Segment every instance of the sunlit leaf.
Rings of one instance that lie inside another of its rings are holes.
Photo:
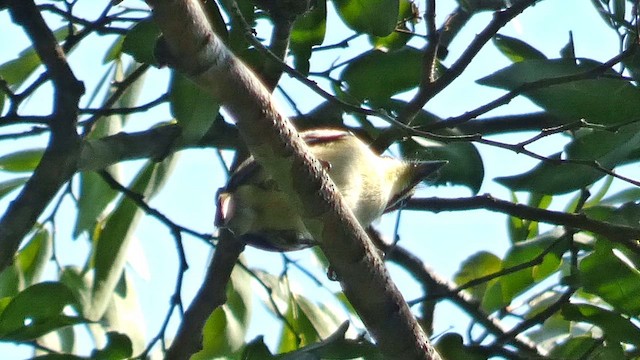
[[[95,270],[92,307],[87,314],[89,318],[97,320],[102,316],[111,299],[111,295],[117,283],[120,279],[126,260],[126,256],[131,237],[141,215],[141,211],[134,202],[123,196],[105,223],[103,228],[99,234],[92,258]],[[138,174],[132,183],[131,190],[148,198],[157,193],[171,171],[174,157],[170,157],[159,163],[149,162]]]
[[[13,88],[15,88],[23,83],[41,64],[40,58],[34,48],[30,47],[20,52],[19,57],[0,65],[0,77],[9,85]],[[53,33],[56,40],[61,41],[67,37],[69,33],[69,27],[65,25],[54,31]]]
[[[6,340],[31,340],[58,328],[88,322],[80,317],[65,315],[62,311],[68,306],[75,306],[77,302],[70,290],[64,284],[53,282],[45,282],[28,287],[13,298],[0,315],[0,337]]]
[[[467,258],[461,265],[459,270],[454,276],[454,280],[458,286],[464,285],[470,281],[495,273],[501,270],[502,266],[502,260],[492,253],[481,251]],[[482,299],[490,281],[484,283],[464,290],[468,292],[476,299]]]
[[[377,36],[385,36],[391,33],[395,29],[397,21],[399,9],[399,0],[371,0],[367,1],[359,0],[336,0],[335,3],[338,14],[345,23],[349,27],[357,32],[361,32]]]
[[[515,38],[504,35],[496,34],[492,39],[494,44],[502,54],[506,56],[510,60],[515,63],[527,60],[546,59],[546,56],[541,52],[525,42]]]
[[[20,250],[15,260],[15,263],[19,268],[24,277],[25,284],[30,285],[38,281],[51,257],[53,250],[53,240],[50,232],[43,228],[39,228],[29,240]]]
[[[385,51],[391,51],[399,49],[407,44],[407,43],[413,36],[413,26],[416,21],[416,17],[415,13],[417,5],[413,2],[409,0],[399,0],[399,10],[397,22],[397,29],[388,35],[383,37],[370,35],[369,38],[370,43],[377,49]],[[410,23],[411,29],[407,28],[407,23]]]
[[[606,301],[618,311],[633,316],[640,314],[640,271],[620,254],[614,251],[606,241],[596,241],[596,250],[587,256],[579,262],[580,279],[585,291],[589,292],[600,297]]]
[[[23,150],[14,152],[0,157],[0,169],[9,172],[31,172],[37,167],[44,152],[44,149],[31,149],[27,150]]]
[[[21,178],[16,178],[0,182],[0,198],[1,198],[12,192],[14,190],[19,188],[25,184],[29,178],[27,177],[19,177]]]
[[[615,312],[589,304],[566,304],[562,309],[562,314],[566,320],[590,323],[599,327],[604,331],[604,336],[610,340],[631,344],[636,346],[640,345],[640,329],[628,319]]]
[[[135,353],[141,352],[146,347],[145,324],[145,320],[137,292],[136,285],[132,277],[128,272],[124,272],[116,287],[110,303],[104,315],[104,319],[109,325],[109,330],[127,334],[129,344],[133,347]]]
[[[382,360],[382,355],[377,347],[372,343],[363,338],[353,339],[349,339],[345,336],[348,329],[348,323],[344,323],[333,333],[325,337],[324,340],[305,346],[295,351],[281,355],[280,359],[285,360],[314,359],[348,359],[363,358],[369,360]]]
[[[191,360],[201,360],[219,357],[228,357],[239,352],[244,344],[244,341],[249,324],[251,301],[251,280],[246,272],[236,267],[232,273],[230,282],[227,293],[227,302],[223,305],[214,311],[207,321],[203,329],[203,346],[202,350],[192,356]]]
[[[589,336],[581,336],[577,337],[571,338],[553,348],[553,349],[548,355],[549,358],[554,359],[561,359],[576,360],[588,358],[589,359],[616,360],[625,358],[625,354],[621,345],[619,344],[604,342],[602,340]]]
[[[537,283],[545,279],[558,270],[561,264],[561,255],[566,251],[568,244],[563,231],[553,231],[530,240],[520,242],[513,245],[502,262],[502,270],[511,269],[518,266],[529,265],[522,269],[499,277],[497,281],[489,285],[482,303],[483,308],[488,312],[492,312],[510,304],[514,298]]]

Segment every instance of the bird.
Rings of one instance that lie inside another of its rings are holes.
[[[358,221],[365,228],[385,213],[398,207],[402,201],[410,197],[418,184],[438,171],[448,161],[405,161],[377,154],[363,141],[350,131],[332,128],[319,128],[299,132],[315,157],[320,161]],[[277,184],[253,157],[248,157],[230,176],[226,185],[218,190],[216,215],[214,223],[219,228],[227,228],[239,239],[247,244],[264,250],[282,252],[305,249],[319,244],[305,227],[301,217],[283,192],[279,189]]]

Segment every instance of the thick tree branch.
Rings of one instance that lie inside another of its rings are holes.
[[[341,198],[318,160],[309,155],[307,147],[290,123],[275,106],[268,91],[251,72],[228,51],[210,28],[199,3],[195,1],[149,0],[156,20],[172,53],[179,58],[180,68],[217,97],[236,121],[241,135],[254,157],[272,176],[297,209],[311,235],[322,244],[322,248],[341,282],[344,292],[365,323],[386,357],[394,359],[438,359],[439,357],[418,324],[391,279],[375,249],[349,209],[345,207]]]
[[[504,335],[508,333],[507,327],[499,320],[491,316],[481,309],[480,304],[467,293],[462,291],[453,283],[443,278],[432,269],[425,265],[424,262],[413,254],[397,244],[391,245],[387,244],[378,236],[371,236],[378,247],[385,252],[385,256],[388,260],[396,263],[407,271],[428,291],[424,301],[435,302],[442,298],[446,298],[455,304],[468,314],[490,332],[497,337],[505,339],[505,343],[511,344],[527,354],[537,354],[535,344],[530,340],[524,336],[517,337],[513,336],[508,338]],[[369,234],[373,234],[370,230]]]
[[[55,100],[52,120],[49,125],[51,129],[49,143],[41,161],[31,177],[17,197],[10,205],[7,211],[0,220],[0,272],[13,262],[13,257],[25,235],[29,232],[40,215],[59,190],[71,177],[75,172],[79,155],[80,141],[75,128],[77,117],[79,100],[84,91],[83,84],[77,80],[67,62],[63,52],[32,0],[7,0],[13,21],[22,26],[29,37],[47,71],[48,76],[53,83]]]
[[[157,127],[142,132],[120,133],[98,139],[87,139],[82,144],[82,149],[78,167],[82,171],[95,171],[103,169],[110,165],[128,160],[147,158],[152,159],[162,159],[171,152],[186,148],[203,147],[214,147],[224,149],[237,149],[240,140],[237,129],[219,118],[204,136],[196,143],[182,143],[178,148],[174,146],[182,131],[180,125],[174,124]]]
[[[202,348],[202,338],[196,334],[202,334],[202,328],[213,311],[226,302],[226,288],[233,269],[241,253],[244,249],[244,244],[236,240],[232,234],[223,229],[220,233],[219,240],[213,258],[210,263],[202,285],[186,312],[173,341],[165,356],[165,360],[186,360]]]

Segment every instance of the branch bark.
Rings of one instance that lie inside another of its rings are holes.
[[[165,356],[165,360],[187,360],[195,353],[202,349],[202,337],[194,334],[201,334],[205,324],[212,312],[226,302],[226,288],[233,269],[241,253],[244,249],[244,245],[235,239],[233,235],[227,231],[221,231],[215,252],[208,268],[203,283],[195,297],[185,313],[175,337]]]
[[[179,56],[180,69],[217,97],[236,121],[241,135],[254,157],[272,176],[298,209],[308,230],[317,239],[336,273],[347,296],[387,358],[392,359],[440,359],[421,329],[389,275],[377,252],[349,209],[345,205],[318,160],[309,155],[307,147],[291,124],[275,106],[268,91],[251,72],[228,51],[210,28],[199,2],[184,0],[149,0],[156,20],[172,53]]]
[[[31,229],[40,215],[62,186],[69,180],[76,170],[80,152],[80,140],[75,128],[77,121],[79,99],[84,92],[84,86],[74,75],[65,58],[64,53],[58,44],[53,34],[44,21],[33,0],[8,0],[7,2],[13,21],[23,27],[46,69],[47,75],[54,85],[54,107],[52,119],[50,123],[51,134],[47,148],[39,164],[31,177],[17,197],[10,205],[0,222],[0,272],[13,262],[13,258],[22,240]]]

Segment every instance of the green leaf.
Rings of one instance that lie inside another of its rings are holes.
[[[227,302],[222,306],[217,308],[211,315],[205,324],[203,331],[203,346],[202,350],[192,356],[191,360],[201,360],[219,357],[228,357],[239,352],[243,347],[246,334],[249,325],[251,301],[251,280],[248,274],[237,266],[232,273],[230,282],[227,291]]]
[[[635,188],[630,188],[622,190],[616,193],[605,198],[598,203],[601,205],[615,205],[628,202],[637,202],[640,198],[640,188],[633,187]]]
[[[543,349],[550,350],[550,344],[554,344],[567,338],[567,335],[574,336],[575,330],[580,328],[572,325],[572,323],[566,320],[557,312],[556,313],[547,318],[542,325],[531,330],[527,331],[527,337]],[[535,312],[543,311],[547,309],[549,304],[545,304],[541,310]],[[531,312],[528,312],[526,318],[531,318]]]
[[[382,360],[382,355],[376,346],[362,337],[355,340],[345,338],[345,334],[348,329],[348,324],[346,321],[333,333],[328,336],[323,340],[303,347],[298,350],[281,355],[278,359],[285,360],[314,359],[348,359],[363,358],[369,360]]]
[[[137,223],[142,213],[134,202],[126,197],[122,197],[96,237],[97,244],[93,248],[94,252],[92,256],[95,272],[92,295],[92,305],[86,314],[90,319],[97,320],[101,318],[111,299],[112,293],[122,274],[126,260],[127,250]],[[172,156],[159,163],[148,162],[138,174],[132,183],[131,190],[143,196],[147,199],[158,192],[171,170],[174,157]]]
[[[35,233],[18,253],[16,257],[15,263],[23,274],[26,285],[30,285],[38,281],[51,257],[53,250],[53,241],[51,233],[44,228],[40,228]]]
[[[185,144],[195,144],[205,135],[215,120],[220,106],[211,94],[203,90],[190,80],[176,71],[173,71],[170,84],[170,107],[172,115],[176,118],[182,130],[180,143]]]
[[[411,140],[404,141],[400,145],[401,152],[405,158],[415,160],[446,160],[450,162],[438,171],[438,176],[433,183],[437,185],[442,184],[449,184],[462,185],[468,187],[475,195],[480,189],[484,176],[484,168],[482,159],[477,149],[473,144],[466,142],[459,142],[445,143],[429,139],[417,137],[412,137]]]
[[[291,33],[290,42],[291,51],[294,58],[295,69],[304,74],[308,74],[309,68],[309,60],[311,56],[313,46],[322,44],[326,31],[326,2],[319,2],[311,10],[301,16],[297,17],[293,25]]]
[[[145,326],[145,321],[134,281],[128,271],[125,271],[117,285],[113,294],[112,299],[104,315],[104,321],[109,324],[109,329],[115,331],[122,333],[126,333],[129,342],[136,353],[142,352],[146,345]]]
[[[0,157],[0,169],[9,172],[31,172],[37,167],[44,152],[44,149],[31,149],[27,150],[23,150],[14,152]]]
[[[22,51],[21,51],[18,58],[7,62],[0,66],[0,77],[13,89],[17,88],[20,85],[41,65],[40,59],[35,49],[30,47]],[[65,25],[53,32],[57,41],[61,41],[67,37],[69,33],[69,27]]]
[[[348,86],[347,92],[352,96],[360,100],[368,100],[374,105],[388,102],[392,96],[417,87],[422,75],[422,63],[423,53],[419,50],[408,46],[399,50],[387,53],[377,50],[373,50],[365,53],[348,64],[342,74],[342,79]]]
[[[155,64],[156,62],[154,55],[155,46],[156,42],[160,35],[160,30],[154,21],[150,18],[147,18],[140,21],[132,27],[126,35],[122,44],[122,52],[131,55],[138,63]]]
[[[618,207],[608,206],[592,206],[584,209],[584,213],[590,218],[615,224],[619,224],[624,226],[637,227],[640,222],[640,203],[628,202]]]
[[[509,216],[508,223],[509,237],[512,243],[515,243],[529,239],[538,235],[538,222],[519,218],[515,216]],[[532,193],[529,198],[528,205],[535,208],[546,209],[550,204],[552,200],[552,197],[536,193]],[[512,193],[512,200],[515,204],[518,202],[514,193]]]
[[[487,359],[487,356],[480,351],[464,345],[462,336],[456,333],[446,333],[439,338],[436,345],[436,349],[443,359],[454,359],[477,360],[482,360]]]
[[[123,52],[123,44],[126,36],[118,36],[109,48],[105,54],[103,60],[103,64],[107,64],[110,62],[120,59],[121,55]]]
[[[566,304],[562,309],[562,314],[564,318],[571,321],[586,322],[600,327],[604,332],[604,336],[611,341],[621,342],[637,346],[640,345],[640,328],[633,324],[628,318],[624,317],[617,313],[589,304]]]
[[[385,36],[391,33],[396,27],[399,10],[399,0],[334,0],[338,14],[348,27],[361,34],[361,32],[376,36]]]
[[[513,299],[537,283],[545,279],[554,273],[560,268],[562,256],[568,246],[564,232],[560,231],[553,231],[530,240],[520,242],[513,245],[502,262],[502,270],[510,269],[524,264],[531,263],[527,267],[500,277],[494,282],[489,285],[481,306],[488,312],[492,312],[510,304]],[[542,256],[541,260],[535,262],[540,256]]]
[[[461,286],[471,281],[500,271],[502,267],[502,260],[494,254],[484,251],[479,252],[470,256],[462,263],[459,270],[454,276],[454,280],[457,285]],[[490,282],[487,282],[464,290],[468,292],[476,299],[482,299]]]
[[[25,184],[29,178],[27,177],[19,177],[21,178],[16,178],[0,182],[0,198],[1,198],[7,195],[17,188],[19,188]]]
[[[94,172],[81,172],[79,180],[78,213],[73,235],[76,237],[86,231],[90,234],[92,234],[102,214],[109,203],[113,201],[118,193],[106,184],[100,175]]]
[[[612,169],[627,162],[629,157],[640,145],[640,124],[636,123],[621,127],[617,132],[602,130],[583,129],[577,133],[575,139],[565,147],[566,159],[579,161],[596,162],[605,169]],[[598,170],[591,166],[575,163],[555,163],[547,161],[540,163],[531,170],[525,173],[513,176],[496,178],[495,181],[514,191],[528,191],[546,194],[561,194],[577,190],[589,186],[606,175],[603,171]],[[556,154],[549,158],[559,159],[562,155]]]
[[[17,266],[14,264],[9,266],[0,273],[0,298],[5,298],[14,296],[20,291],[24,288],[24,277]]]
[[[59,276],[60,282],[67,286],[71,291],[78,302],[84,316],[86,312],[85,309],[89,309],[91,305],[91,290],[92,288],[91,273],[84,274],[82,270],[76,267],[68,266],[62,269]]]
[[[87,360],[87,358],[68,354],[61,354],[49,353],[51,354],[42,355],[34,357],[33,360]]]
[[[564,59],[569,59],[573,61],[575,61],[576,56],[575,55],[575,48],[572,31],[570,31],[569,34],[569,40],[567,44],[560,50],[560,56]]]
[[[515,38],[504,35],[496,34],[492,40],[497,49],[510,60],[515,63],[527,60],[539,60],[546,59],[546,56],[541,52],[525,42]]]
[[[640,90],[628,81],[622,78],[613,71],[607,71],[605,76],[599,76],[593,79],[574,81],[527,91],[523,95],[547,111],[569,122],[584,119],[589,122],[606,125],[621,124],[640,117],[640,102],[636,101],[640,96]],[[529,60],[515,63],[478,81],[482,85],[490,86],[512,91],[523,85],[542,80],[584,73],[602,65],[592,60],[581,59],[577,65],[573,59],[556,59],[554,60]]]
[[[414,24],[418,21],[414,11],[419,11],[416,4],[409,0],[399,0],[399,12],[397,22],[397,29],[405,31],[392,31],[389,35],[381,37],[370,35],[369,38],[369,42],[377,49],[384,51],[390,51],[397,50],[406,45],[409,40],[413,37]],[[408,22],[411,27],[411,30],[407,25]]]
[[[260,336],[248,343],[243,350],[241,358],[244,360],[267,360],[276,359],[275,355],[272,355],[269,349],[266,345],[262,336]]]
[[[615,360],[627,358],[621,345],[619,344],[604,342],[600,339],[595,338],[591,336],[580,336],[569,339],[565,342],[558,345],[548,354],[548,358],[552,359],[575,360],[589,359],[600,360]]]
[[[640,271],[620,251],[611,248],[608,242],[604,241],[597,241],[595,251],[584,258],[579,264],[580,276],[580,280],[585,291],[598,296],[609,303],[616,311],[633,316],[640,314]]]
[[[88,322],[83,318],[65,315],[62,311],[68,306],[76,306],[77,302],[71,291],[65,285],[55,282],[45,282],[28,287],[13,298],[0,315],[0,338],[7,340],[22,341],[34,339],[58,328]]]
[[[115,332],[109,332],[106,334],[107,338],[107,344],[103,349],[94,351],[91,356],[92,359],[99,360],[122,360],[131,358],[133,354],[132,343],[128,336],[124,334]]]

